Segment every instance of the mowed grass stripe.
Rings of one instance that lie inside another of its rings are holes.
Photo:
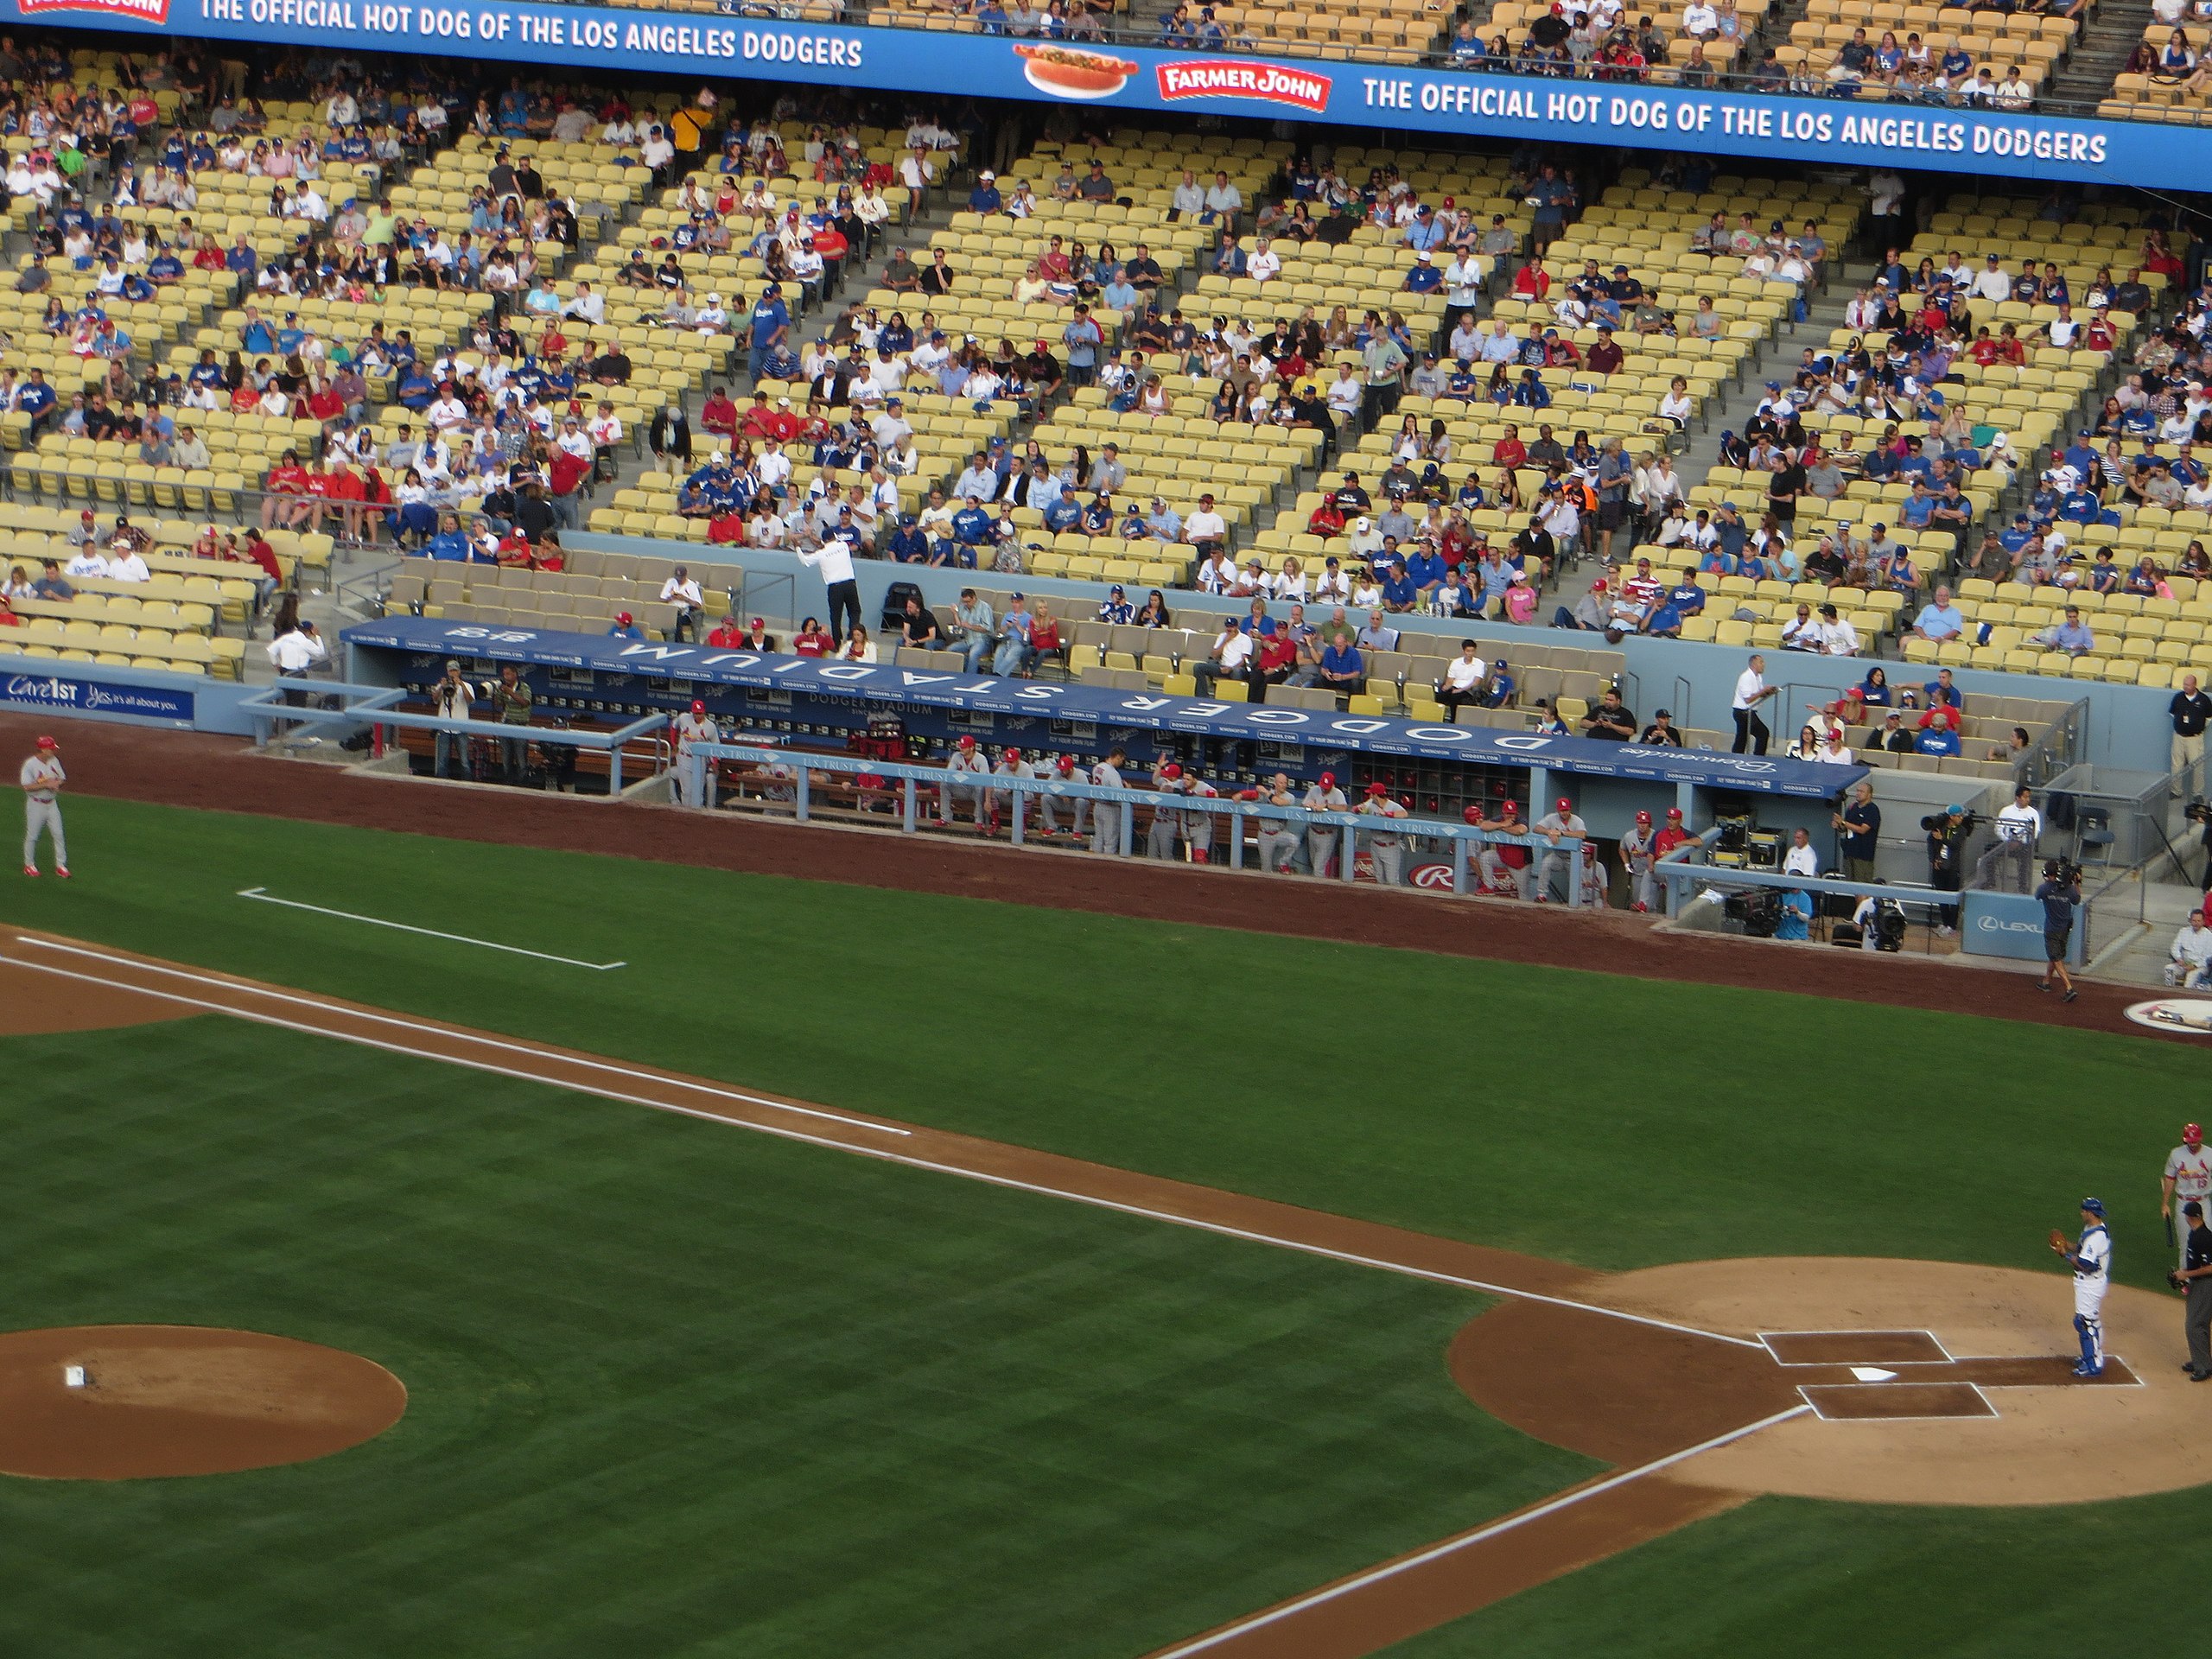
[[[99,800],[72,804],[79,880],[0,887],[0,917],[154,954],[814,1100],[1611,1269],[1718,1255],[1865,1251],[2030,1265],[2041,1229],[2065,1220],[2082,1191],[2126,1191],[2152,1179],[2202,1077],[2202,1057],[2180,1046],[1775,993],[1724,990],[899,893]],[[243,886],[632,965],[599,975],[287,912],[232,897]],[[2160,1249],[2145,1216],[2120,1220],[2120,1277],[2152,1285]]]
[[[272,1330],[367,1353],[410,1382],[411,1410],[390,1434],[330,1460],[218,1479],[99,1486],[0,1480],[0,1525],[26,1546],[0,1557],[0,1649],[30,1651],[60,1633],[117,1651],[258,1653],[281,1639],[319,1654],[822,1653],[897,1650],[929,1658],[1130,1655],[1572,1482],[1592,1465],[1485,1420],[1449,1383],[1443,1346],[1481,1301],[1453,1291],[1083,1207],[225,1020],[204,1019],[105,1033],[8,1040],[6,1059],[48,1084],[0,1103],[19,1201],[0,1222],[14,1325],[168,1319]]]

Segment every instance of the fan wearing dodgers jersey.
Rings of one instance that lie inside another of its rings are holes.
[[[2183,1126],[2181,1144],[2170,1152],[2162,1179],[2162,1212],[2179,1216],[2179,1205],[2193,1199],[2203,1205],[2207,1214],[2212,1214],[2212,1150],[2205,1147],[2202,1127],[2193,1122]],[[2189,1222],[2181,1217],[2174,1229],[2181,1255],[2185,1258]]]
[[[2073,1370],[2074,1376],[2088,1378],[2102,1376],[2104,1365],[2101,1308],[2109,1286],[2112,1246],[2102,1202],[2093,1197],[2082,1200],[2082,1229],[2077,1242],[2070,1245],[2055,1228],[2050,1238],[2050,1249],[2070,1266],[2074,1274],[2075,1317],[2073,1321],[2082,1357]]]

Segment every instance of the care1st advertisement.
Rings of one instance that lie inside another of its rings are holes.
[[[50,672],[0,670],[0,709],[152,721],[190,728],[195,715],[195,693],[181,687],[157,686],[141,681],[105,680]]]
[[[1371,134],[1463,135],[1724,154],[1770,162],[1967,170],[1995,175],[2130,184],[2153,178],[2183,185],[2212,177],[2212,128],[2066,119],[2025,112],[1638,86],[1221,52],[1202,54],[1139,47],[1095,49],[995,35],[840,26],[617,7],[493,0],[487,3],[407,4],[399,0],[0,0],[0,18],[218,40],[282,41],[310,48],[415,51],[519,64],[661,73],[709,81],[753,77],[909,92],[920,88],[1091,105],[1114,112],[1181,110],[1342,124]]]

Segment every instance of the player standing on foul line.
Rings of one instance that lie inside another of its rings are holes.
[[[22,867],[26,876],[37,877],[41,873],[36,861],[36,847],[42,833],[52,837],[56,875],[67,880],[69,875],[65,837],[58,796],[67,777],[60,760],[58,741],[48,734],[36,739],[35,753],[22,762],[18,779],[25,794],[26,826]]]

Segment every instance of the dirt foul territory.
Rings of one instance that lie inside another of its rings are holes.
[[[2178,1303],[2120,1287],[2106,1302],[2108,1374],[2093,1382],[2071,1377],[2070,1283],[2066,1276],[1894,1259],[1801,1258],[1689,1262],[1618,1275],[731,1086],[19,930],[1,929],[0,959],[69,997],[97,993],[302,1030],[797,1141],[1461,1288],[1497,1299],[1439,1357],[1469,1397],[1499,1420],[1614,1465],[1583,1484],[1160,1650],[1156,1659],[1233,1655],[1255,1659],[1353,1659],[1765,1492],[1878,1503],[2049,1504],[2178,1490],[2212,1482],[2212,1439],[2197,1433],[2202,1403],[2181,1376]],[[219,1372],[118,1369],[114,1355],[90,1362],[93,1376],[134,1377],[143,1410],[194,1409],[187,1449],[207,1438],[205,1421],[271,1394],[227,1359]],[[332,1451],[396,1420],[405,1396],[386,1373],[358,1383],[370,1401],[349,1414],[291,1405],[277,1415],[327,1425]],[[98,1351],[85,1332],[23,1332],[40,1410],[90,1409],[92,1402],[50,1400],[61,1365]],[[328,1380],[284,1396],[320,1400],[339,1389]],[[15,1397],[0,1388],[0,1421],[18,1415]],[[217,1344],[278,1340],[205,1332]],[[196,1472],[136,1465],[123,1472]]]
[[[1913,957],[1655,931],[1645,918],[1476,900],[1074,853],[1023,850],[952,836],[837,829],[374,775],[257,755],[238,739],[72,721],[63,729],[72,792],[495,842],[638,857],[707,868],[976,898],[1694,982],[1788,991],[2151,1035],[2123,1017],[2140,993],[2087,982],[2071,1006],[2033,995],[2021,975]],[[54,723],[0,715],[0,756],[27,753],[35,736]],[[99,849],[80,840],[73,852],[81,878],[97,869]]]

